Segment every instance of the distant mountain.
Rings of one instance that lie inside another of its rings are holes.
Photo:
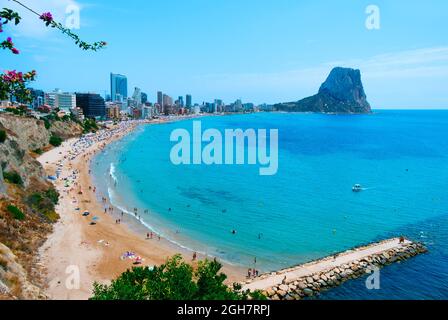
[[[282,103],[274,105],[274,110],[278,111],[293,112],[306,112],[329,113],[351,113],[362,114],[371,113],[371,107],[367,100],[362,83],[360,70],[348,68],[336,67],[331,72],[327,79],[321,86],[319,92],[315,95],[296,102]]]

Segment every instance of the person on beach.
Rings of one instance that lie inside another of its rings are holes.
[[[252,270],[250,267],[248,270],[247,278],[249,278],[249,280],[252,276]]]
[[[196,261],[197,257],[197,253],[195,251],[193,254],[193,259],[191,260]]]

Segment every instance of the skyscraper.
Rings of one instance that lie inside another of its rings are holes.
[[[111,83],[111,100],[114,101],[124,101],[127,99],[128,95],[127,79],[126,76],[111,73],[110,77]]]
[[[133,96],[132,97],[133,101],[135,104],[135,106],[139,107],[142,103],[142,98],[141,89],[137,87],[135,87]]]
[[[192,96],[188,94],[186,96],[186,106],[187,108],[191,108],[192,106]]]
[[[142,104],[146,104],[148,101],[148,97],[146,93],[142,92],[141,95],[141,102]]]
[[[179,96],[178,100],[179,104],[179,106],[183,108],[184,106],[184,101],[183,96]]]
[[[165,94],[163,94],[163,105],[164,107],[171,106],[173,105],[173,101],[172,97],[169,96]]]
[[[157,93],[157,102],[163,109],[163,92],[159,91]]]

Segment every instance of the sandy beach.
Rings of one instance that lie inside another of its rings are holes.
[[[192,261],[192,253],[176,246],[163,238],[159,240],[156,234],[152,239],[146,239],[146,234],[139,234],[130,228],[126,221],[132,219],[128,216],[123,217],[124,223],[116,224],[120,213],[115,209],[110,209],[107,199],[99,201],[104,195],[97,194],[90,175],[90,163],[93,156],[108,144],[123,137],[140,125],[148,125],[158,123],[126,122],[109,129],[100,131],[94,135],[65,141],[63,145],[44,154],[38,159],[44,167],[48,175],[55,178],[54,184],[61,197],[56,209],[61,219],[55,224],[53,232],[39,251],[39,262],[44,270],[43,276],[47,284],[46,293],[50,299],[63,300],[84,300],[90,298],[94,282],[107,283],[128,269],[133,267],[137,256],[142,258],[141,266],[161,265],[168,258],[180,252],[186,261]],[[224,264],[223,271],[229,276],[228,283],[245,280],[245,269]],[[127,251],[133,253],[130,258],[122,258]],[[89,212],[89,216],[83,216],[84,212]],[[77,280],[79,274],[79,287]]]

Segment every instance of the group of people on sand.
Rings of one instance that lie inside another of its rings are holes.
[[[154,234],[151,230],[151,232],[148,232],[146,235],[146,239],[149,240],[155,239],[154,238]],[[157,236],[158,241],[161,241],[161,237],[158,233],[156,236]]]
[[[247,278],[257,278],[259,275],[259,270],[258,270],[254,268],[249,268],[248,271]]]

